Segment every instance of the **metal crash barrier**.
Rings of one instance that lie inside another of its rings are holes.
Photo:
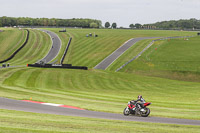
[[[40,64],[37,63],[33,64],[27,64],[27,67],[32,67],[47,68],[60,68],[73,69],[77,69],[88,70],[88,67],[82,66],[73,66],[70,64]]]

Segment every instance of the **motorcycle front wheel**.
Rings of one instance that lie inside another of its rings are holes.
[[[148,108],[144,108],[145,111],[143,112],[141,112],[141,116],[143,117],[147,117],[150,113],[150,109]]]
[[[127,116],[130,114],[129,108],[127,107],[126,107],[123,112],[124,115]]]

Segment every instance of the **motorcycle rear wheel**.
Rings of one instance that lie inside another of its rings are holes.
[[[148,108],[144,108],[145,110],[144,114],[142,111],[141,113],[142,118],[143,117],[147,117],[150,113],[150,109]]]
[[[124,115],[127,116],[131,113],[130,112],[128,108],[126,107],[123,112]]]

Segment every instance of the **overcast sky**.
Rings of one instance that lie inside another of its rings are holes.
[[[132,22],[133,24],[138,23],[144,24],[167,20],[171,20],[186,19],[193,18],[200,19],[200,0],[97,0],[38,0],[0,0],[0,16],[19,17],[30,17],[39,18],[43,17],[50,18],[62,18],[66,19],[75,18],[89,18],[101,20],[103,24],[107,21],[111,23],[116,22],[118,26],[128,27]]]

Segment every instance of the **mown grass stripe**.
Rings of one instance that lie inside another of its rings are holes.
[[[24,39],[25,41],[24,30],[12,29],[4,29],[4,32],[0,32],[0,48],[1,46],[0,53],[0,60],[3,60],[7,58],[18,48],[22,45],[23,41]]]
[[[44,35],[46,34],[41,34],[41,32],[36,30],[30,30],[30,39],[25,47],[16,55],[14,59],[13,59],[9,62],[12,66],[17,65],[25,65],[29,63],[35,63],[40,57],[45,55],[50,47],[48,44],[50,40],[50,38],[46,36]]]

